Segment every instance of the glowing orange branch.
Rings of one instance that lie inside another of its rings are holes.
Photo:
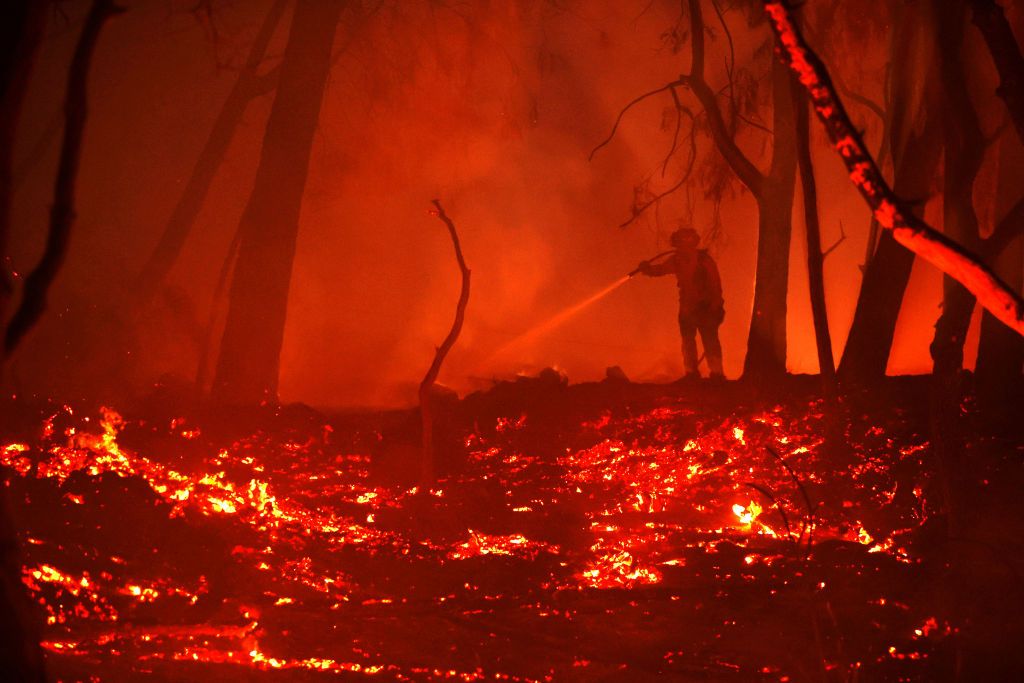
[[[777,38],[777,50],[780,57],[796,74],[809,95],[812,103],[834,146],[846,165],[851,179],[872,210],[874,217],[883,228],[891,230],[896,240],[955,279],[976,296],[978,302],[1004,323],[1024,337],[1024,299],[1006,285],[976,257],[917,217],[903,206],[883,177],[857,130],[853,125],[820,58],[807,46],[783,0],[764,0],[764,5]]]

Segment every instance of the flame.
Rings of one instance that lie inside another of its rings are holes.
[[[763,511],[762,507],[757,503],[752,500],[746,508],[741,504],[734,504],[731,509],[742,525],[749,528],[754,523]]]

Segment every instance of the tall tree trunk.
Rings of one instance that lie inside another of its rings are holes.
[[[773,61],[771,74],[773,91],[773,148],[770,172],[764,175],[737,146],[732,132],[724,121],[716,94],[704,79],[705,52],[703,15],[700,0],[689,0],[691,49],[691,73],[680,77],[678,83],[689,87],[705,109],[712,136],[717,148],[738,178],[753,195],[758,207],[758,242],[754,300],[743,377],[754,382],[770,380],[786,372],[786,306],[792,210],[795,182],[796,159],[793,108],[789,74],[783,66]]]
[[[921,215],[930,192],[942,152],[939,115],[941,104],[935,83],[933,51],[935,46],[935,28],[930,9],[923,4],[901,7],[892,35],[892,74],[889,99],[893,107],[890,144],[894,172],[893,187],[898,196],[917,203],[916,212]],[[838,370],[838,376],[844,384],[871,384],[884,378],[904,294],[912,271],[914,254],[896,241],[891,232],[885,230],[879,238],[874,256],[867,264],[851,327]]]
[[[276,81],[276,73],[272,72],[263,77],[258,77],[257,72],[286,6],[286,0],[275,0],[262,25],[251,47],[243,69],[223,104],[197,160],[187,183],[165,226],[159,242],[140,272],[133,291],[136,306],[143,306],[150,300],[173,267],[199,214],[209,189],[221,165],[240,122],[251,100],[256,96],[270,91]]]
[[[1015,423],[1019,418],[1019,410],[1024,398],[1024,337],[1017,334],[985,310],[982,318],[979,345],[975,373],[977,390],[984,407],[988,409],[997,409],[1014,417]],[[1018,237],[993,264],[1005,281],[1018,287],[1018,291],[1024,291],[1024,240]]]
[[[11,206],[14,187],[13,171],[15,135],[25,95],[45,25],[46,13],[51,4],[40,0],[20,0],[7,4],[0,12],[0,110],[0,329],[6,321],[8,308],[13,294],[13,284],[10,279],[7,249],[10,234]]]
[[[771,168],[761,193],[756,196],[759,214],[758,243],[753,306],[743,373],[743,378],[757,382],[771,381],[785,374],[787,351],[787,301],[794,192],[797,160],[794,111],[789,70],[777,60],[772,62],[773,119],[773,151]]]
[[[1002,414],[1015,428],[1019,420],[1019,411],[1024,400],[1024,339],[985,311],[982,316],[978,353],[975,368],[975,380],[979,401],[987,414]],[[990,255],[990,263],[1007,283],[1021,291],[1024,286],[1024,238],[1020,237],[1024,229],[1024,202],[1021,198],[1020,172],[1024,165],[1024,147],[1005,139],[1000,142],[999,156],[1000,164],[997,186],[997,213],[1006,212],[989,238],[985,240],[985,247]],[[1001,235],[1016,235],[1004,246],[996,242]],[[1016,201],[1015,205],[1007,211],[1010,201]]]
[[[269,118],[253,190],[240,222],[241,240],[230,293],[230,300],[213,388],[214,398],[226,403],[249,403],[277,400],[279,367],[301,203],[307,178],[311,149],[330,66],[331,47],[342,7],[343,0],[298,0],[281,68],[276,97]]]
[[[985,142],[971,98],[964,66],[963,42],[966,15],[964,6],[958,3],[937,3],[936,11],[940,18],[939,40],[942,47],[940,58],[944,88],[944,114],[945,162],[943,196],[944,233],[972,252],[979,252],[981,243],[973,200],[974,183],[983,161]],[[947,275],[943,279],[943,307],[930,348],[936,375],[954,376],[962,370],[964,345],[976,298],[957,281]]]
[[[832,349],[825,294],[823,265],[824,259],[821,246],[820,224],[818,211],[817,190],[811,153],[808,103],[800,91],[794,88],[794,103],[796,122],[796,140],[800,171],[804,208],[807,255],[808,281],[819,368],[825,394],[833,397],[835,393],[835,365]]]

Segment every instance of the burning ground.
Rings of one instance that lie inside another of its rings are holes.
[[[797,397],[778,404],[757,402],[731,385],[707,388],[603,384],[568,386],[551,377],[506,384],[450,405],[444,430],[445,475],[428,491],[416,487],[415,413],[325,415],[300,407],[232,413],[137,406],[126,410],[7,403],[4,414],[2,453],[23,544],[23,582],[38,605],[51,675],[58,680],[404,680],[519,681],[574,680],[937,680],[964,665],[999,677],[1020,667],[1014,651],[1021,626],[1021,434],[999,436],[980,423],[969,400],[962,409],[973,431],[963,454],[970,463],[969,508],[959,535],[947,541],[940,477],[928,436],[926,382],[894,381],[885,400],[852,399],[840,408],[841,420],[827,421],[821,400]]]

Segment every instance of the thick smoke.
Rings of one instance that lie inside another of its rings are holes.
[[[739,188],[724,199],[720,229],[698,181],[623,230],[639,182],[650,175],[655,191],[673,185],[686,163],[684,152],[660,169],[674,126],[667,94],[651,98],[628,113],[612,142],[587,161],[627,101],[687,70],[687,49],[675,51],[665,33],[679,22],[678,2],[533,2],[509,3],[372,3],[343,17],[304,200],[282,361],[281,399],[333,406],[406,404],[451,321],[460,282],[446,232],[428,210],[438,197],[459,228],[474,284],[464,331],[440,379],[462,393],[497,379],[554,365],[576,381],[601,379],[607,366],[620,365],[633,380],[673,380],[682,370],[672,279],[634,279],[560,327],[495,357],[507,342],[631,270],[637,262],[665,248],[667,235],[682,216],[713,240],[708,245],[723,274],[727,315],[722,331],[727,374],[736,377],[742,366],[752,295],[756,232],[755,206]],[[167,288],[143,317],[120,318],[116,304],[155,244],[269,3],[214,3],[215,14],[201,18],[162,3],[144,2],[110,24],[100,44],[90,83],[91,108],[80,180],[77,232],[49,314],[11,366],[15,391],[88,393],[101,377],[124,379],[137,391],[168,375],[192,381],[204,341],[218,275],[252,184],[272,92],[253,99]],[[23,272],[41,250],[59,135],[55,133],[67,62],[80,20],[73,15],[67,25],[54,18],[40,58],[19,139],[13,266]],[[852,317],[869,218],[816,130],[815,149],[825,245],[847,236],[826,262],[826,283],[834,343],[840,351]],[[941,294],[939,276],[921,267],[910,285],[889,371],[929,371],[927,347]],[[797,210],[791,267],[789,368],[795,372],[817,372],[806,285],[803,234]],[[756,75],[764,72],[770,55],[756,53],[768,31],[731,14],[737,62]],[[880,99],[883,54],[836,66],[869,95]],[[708,63],[712,84],[724,85],[728,50],[723,32],[715,25]],[[740,138],[745,150],[763,164],[771,140],[751,128]],[[287,34],[288,15],[271,44],[265,72],[279,61]],[[878,120],[855,109],[870,141],[882,134]],[[706,138],[698,135],[699,156],[715,153]],[[928,218],[940,218],[933,201]]]

